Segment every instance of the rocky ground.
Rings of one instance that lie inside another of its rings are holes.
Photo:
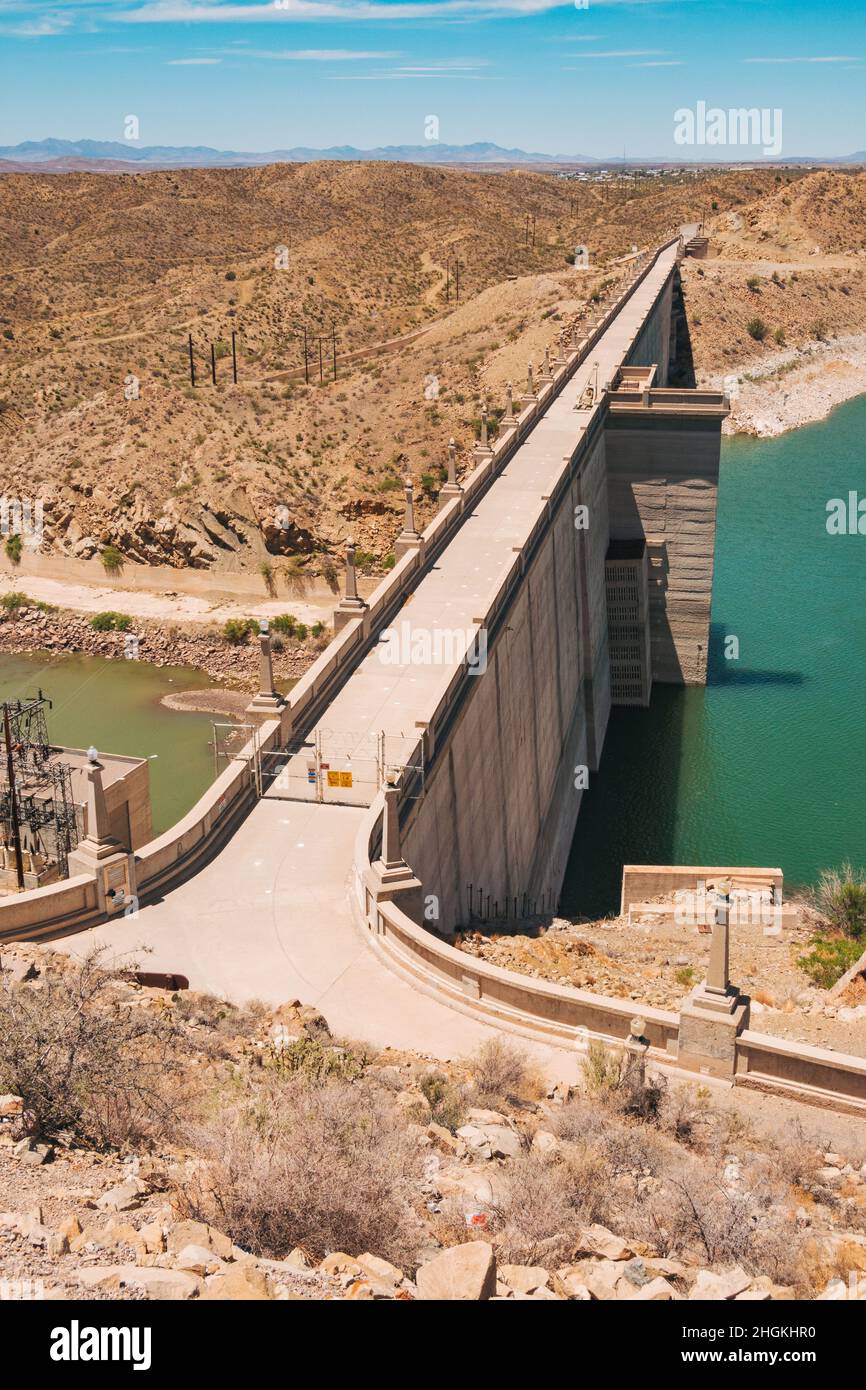
[[[223,684],[251,693],[257,690],[259,646],[253,635],[237,645],[229,645],[218,628],[206,628],[199,624],[180,627],[138,618],[127,631],[139,638],[138,659],[157,666],[194,666]],[[62,610],[46,612],[34,605],[25,605],[11,613],[0,610],[0,650],[19,654],[81,652],[119,660],[125,659],[127,632],[93,630],[91,618]],[[274,633],[271,640],[275,682],[285,690],[305,672],[328,642],[330,634],[300,641]],[[185,706],[225,712],[225,697],[219,696],[205,705]]]
[[[809,1125],[781,1123],[770,1133],[774,1102],[762,1096],[761,1125],[691,1085],[668,1089],[654,1076],[598,1083],[598,1068],[588,1063],[582,1088],[551,1085],[535,1075],[514,1044],[490,1043],[472,1058],[450,1064],[333,1039],[321,1014],[294,1001],[273,1012],[253,1003],[240,1010],[209,997],[163,988],[150,977],[81,966],[43,946],[5,948],[0,968],[0,1091],[18,1081],[26,1094],[0,1094],[0,1275],[6,1295],[57,1299],[432,1300],[759,1300],[866,1295],[866,1133],[857,1121],[807,1115]],[[157,1096],[152,1097],[145,1134],[116,1103],[124,1085],[140,1084],[160,1040],[169,1047],[157,1070],[173,1080],[171,1112],[154,1128]],[[57,1071],[74,1036],[80,1107],[70,1106]],[[51,1041],[35,1069],[16,1048],[51,1018]],[[293,1122],[275,1145],[271,1117],[287,1105]],[[254,1129],[245,1129],[237,1098],[253,1097]],[[105,1073],[106,1050],[116,1046],[115,1064]]]
[[[500,966],[543,979],[670,1010],[677,1010],[686,994],[706,976],[711,931],[649,914],[630,923],[627,915],[587,922],[556,918],[535,923],[523,932],[491,928],[463,934],[456,943],[465,951]],[[776,933],[760,921],[736,923],[731,932],[730,977],[751,999],[753,1029],[860,1056],[866,1056],[866,997],[857,983],[841,998],[813,984],[798,962],[821,924],[805,904],[799,904],[796,919]]]

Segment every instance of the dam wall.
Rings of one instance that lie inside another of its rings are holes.
[[[488,633],[487,671],[466,683],[460,704],[439,739],[422,798],[412,803],[403,833],[406,856],[416,876],[437,899],[435,925],[446,933],[477,916],[517,916],[555,906],[590,765],[603,737],[611,702],[604,613],[604,557],[607,529],[603,431],[596,429],[593,442],[568,463],[557,494],[542,511],[537,532],[521,555],[522,573],[511,600]],[[582,503],[589,506],[589,526],[578,528],[576,513]]]

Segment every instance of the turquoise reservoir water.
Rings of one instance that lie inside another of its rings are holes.
[[[788,888],[814,881],[821,869],[848,858],[866,867],[866,535],[828,535],[826,503],[856,490],[866,497],[866,396],[838,408],[827,420],[769,441],[740,438],[723,441],[708,683],[704,690],[656,686],[648,710],[613,709],[599,772],[585,794],[563,889],[562,909],[569,913],[605,913],[617,910],[623,862],[780,865]],[[725,637],[739,638],[739,660],[725,660]]]
[[[212,724],[206,714],[173,711],[160,704],[163,694],[210,687],[213,683],[205,673],[184,667],[159,668],[135,661],[111,661],[96,656],[51,654],[15,655],[0,653],[0,701],[35,694],[39,685],[54,704],[48,715],[48,735],[54,743],[87,748],[92,742],[102,751],[149,758],[154,832],[159,834],[186,813],[213,780]]]

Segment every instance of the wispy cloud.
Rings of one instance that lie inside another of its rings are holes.
[[[400,57],[399,51],[358,51],[343,49],[315,49],[293,50],[255,50],[245,49],[242,56],[275,61],[324,61],[385,60]]]
[[[842,63],[849,64],[859,62],[859,55],[833,55],[831,56],[776,57],[750,57],[743,60],[746,64],[772,64],[776,65],[799,64],[819,64]]]
[[[677,66],[683,66],[682,60],[652,60],[650,61],[629,64],[628,66],[632,68],[661,68]]]
[[[173,66],[204,66],[217,65],[222,62],[222,58],[206,57],[191,57],[185,58],[168,60],[166,65]]]
[[[12,24],[3,25],[0,31],[11,36],[34,38],[55,36],[67,32],[73,22],[72,17],[55,12],[32,19],[24,19]]]
[[[239,3],[235,0],[146,0],[140,4],[110,16],[119,21],[129,23],[206,23],[306,21],[340,20],[344,22],[466,18],[488,18],[535,15],[564,7],[565,0],[392,0],[318,0],[281,0],[280,7],[273,3]]]
[[[646,57],[663,54],[667,50],[647,49],[641,50],[621,50],[599,51],[586,53],[582,52],[567,55],[574,60],[611,59],[615,59],[635,57]]]

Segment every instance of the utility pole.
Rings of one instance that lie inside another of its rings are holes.
[[[322,345],[322,337],[319,335],[318,342],[319,362],[320,384],[323,382],[323,368]]]
[[[236,337],[236,331],[232,330],[231,336],[232,350],[232,360],[233,382],[236,386],[238,380],[237,373]]]
[[[304,326],[303,331],[304,372],[305,379],[305,383],[309,385],[308,352],[308,339],[306,326]]]
[[[8,703],[4,701],[4,730],[7,759],[7,773],[10,803],[10,819],[16,865],[16,876],[19,891],[24,891],[25,886],[16,790],[15,774]]]
[[[215,387],[217,383],[216,369],[215,345],[212,341],[210,345],[211,351],[211,359],[212,383]]]
[[[337,357],[336,342],[337,344],[335,329],[333,323],[331,332],[332,340],[333,368],[333,378],[335,382],[337,379]]]
[[[192,335],[189,333],[188,341],[189,361],[191,384],[194,389],[196,382]]]

